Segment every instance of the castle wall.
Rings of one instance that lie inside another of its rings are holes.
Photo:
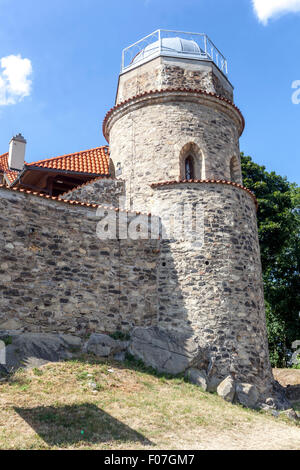
[[[239,381],[255,384],[262,393],[266,392],[266,387],[272,382],[272,374],[269,361],[265,317],[263,288],[259,245],[257,232],[256,209],[254,201],[248,193],[239,188],[224,184],[202,183],[184,183],[166,186],[160,186],[155,189],[153,213],[159,213],[165,223],[178,205],[187,210],[192,206],[197,209],[199,230],[195,240],[191,242],[187,237],[162,241],[159,271],[159,324],[166,328],[198,335],[199,343],[208,353],[212,367],[211,374],[217,377],[224,378],[231,374]]]
[[[136,210],[151,210],[152,191],[149,184],[155,182],[180,179],[180,155],[183,148],[190,143],[195,143],[199,150],[199,161],[203,159],[199,165],[203,170],[196,175],[196,179],[221,179],[230,180],[230,161],[233,156],[237,157],[240,167],[239,132],[236,122],[224,112],[211,106],[207,106],[197,97],[193,100],[188,94],[181,99],[165,93],[160,102],[159,98],[137,107],[133,103],[132,107],[109,123],[110,133],[110,154],[115,166],[120,161],[122,168],[122,179],[126,181],[126,190],[127,206]],[[240,170],[238,181],[242,181]]]
[[[62,199],[67,200],[83,201],[89,203],[100,204],[105,206],[114,207],[122,207],[122,200],[120,200],[125,194],[125,187],[124,182],[120,180],[108,179],[97,179],[83,185],[61,196]]]
[[[10,320],[14,320],[20,327],[32,332],[62,332],[82,335],[91,332],[108,332],[131,329],[133,325],[149,326],[155,324],[157,317],[156,269],[158,240],[99,240],[96,235],[96,228],[100,218],[96,214],[96,209],[57,201],[20,192],[0,188],[0,222],[1,226],[0,241],[0,284],[1,288],[0,301],[0,330]],[[137,216],[132,213],[128,216],[129,222]],[[111,211],[111,218],[115,216],[115,211]]]
[[[205,61],[193,60],[161,56],[122,74],[119,80],[119,84],[116,102],[119,103],[141,93],[148,92],[151,90],[165,90],[171,88],[187,88],[206,91],[210,93],[214,93],[232,101],[233,101],[233,87],[224,75],[218,69],[213,63]]]

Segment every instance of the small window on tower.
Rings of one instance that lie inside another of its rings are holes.
[[[193,158],[190,156],[188,156],[185,161],[185,178],[186,180],[190,180],[194,179],[194,165]]]
[[[237,159],[235,156],[231,158],[230,165],[230,177],[232,182],[239,182],[240,178],[239,164]]]

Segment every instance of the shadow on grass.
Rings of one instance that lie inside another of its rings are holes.
[[[145,445],[154,445],[146,437],[132,429],[120,421],[116,419],[93,404],[88,403],[84,403],[79,405],[41,407],[29,408],[19,408],[15,407],[14,409],[34,430],[49,446],[65,446],[74,445],[78,443],[94,444],[120,441],[121,442],[132,442],[141,443]]]

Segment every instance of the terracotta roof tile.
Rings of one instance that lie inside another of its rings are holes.
[[[47,159],[27,164],[27,168],[34,167],[61,170],[59,171],[82,172],[92,174],[104,175],[109,176],[109,154],[108,147],[104,146],[79,152]]]
[[[255,195],[252,191],[241,184],[225,180],[218,180],[210,179],[202,180],[198,180],[192,179],[194,180],[175,180],[158,182],[150,184],[151,187],[154,188],[165,186],[183,184],[193,183],[193,184],[197,183],[197,184],[201,183],[202,184],[208,183],[221,184],[228,185],[239,188],[245,191],[250,194],[250,195],[253,199],[257,208],[258,208],[258,202]]]
[[[19,174],[19,172],[17,171],[9,170],[8,163],[8,153],[6,153],[0,156],[0,173],[4,173],[4,175],[8,183],[11,184],[15,181]]]
[[[19,172],[17,171],[9,170],[5,172],[5,177],[8,181],[10,185],[11,184],[16,180],[19,175]]]
[[[151,213],[148,213],[128,210],[112,207],[96,204],[79,201],[73,200],[66,200],[59,196],[52,196],[37,192],[20,188],[9,188],[2,184],[0,184],[0,189],[2,189],[13,192],[18,192],[26,194],[29,194],[34,196],[55,201],[69,205],[80,206],[88,207],[97,209],[98,208],[102,208],[106,210],[110,210],[115,212],[119,212],[138,215],[143,215],[151,217]]]
[[[8,170],[8,153],[6,153],[0,156],[0,172],[4,172]]]
[[[104,176],[109,176],[109,151],[107,146],[100,147],[70,154],[37,161],[37,162],[25,163],[26,169],[35,168],[42,168],[70,172],[86,173]],[[0,156],[0,173],[4,173],[7,181],[11,184],[17,179],[19,172],[10,170],[8,166],[8,152]]]
[[[108,120],[113,112],[118,109],[138,99],[152,95],[162,95],[168,93],[181,92],[202,95],[215,98],[228,104],[236,110],[240,116],[242,125],[241,130],[241,134],[243,133],[245,125],[245,121],[243,116],[239,108],[231,101],[224,97],[211,92],[204,91],[204,90],[186,88],[180,87],[182,88],[170,88],[157,90],[152,90],[138,94],[127,99],[117,104],[108,111],[105,116],[102,127],[104,136],[109,144],[109,137],[106,131],[106,125]]]

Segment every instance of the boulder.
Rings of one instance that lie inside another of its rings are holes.
[[[234,379],[230,376],[227,377],[221,382],[217,388],[217,394],[225,400],[232,403],[234,398],[235,392],[235,383]]]
[[[73,337],[69,335],[63,335],[31,333],[24,333],[10,336],[10,344],[7,345],[5,349],[6,357],[6,362],[2,365],[7,372],[10,372],[24,366],[27,367],[37,367],[49,362],[57,362],[63,360],[72,358],[73,355],[70,349],[75,343],[79,348],[81,343],[80,338]]]
[[[99,357],[108,357],[112,355],[116,354],[126,349],[128,344],[129,343],[115,340],[109,336],[104,334],[92,334],[87,342],[84,347],[85,352],[94,354]]]
[[[207,375],[205,371],[196,369],[195,368],[191,368],[186,371],[185,376],[191,383],[196,385],[200,387],[203,391],[207,391]]]
[[[63,340],[66,345],[71,349],[73,348],[76,349],[81,349],[83,341],[82,340],[80,337],[67,334],[59,334],[59,338]]]
[[[217,389],[220,384],[223,380],[224,379],[217,376],[213,375],[208,377],[208,384],[207,391],[213,393],[217,392]]]
[[[254,385],[246,383],[237,383],[236,386],[236,401],[242,405],[248,408],[254,408],[256,407],[258,403],[259,395],[257,389]]]
[[[129,352],[135,357],[141,360],[147,365],[162,373],[176,375],[184,372],[199,362],[201,357],[201,349],[196,338],[189,334],[179,333],[167,330],[157,327],[152,327],[146,328],[138,327],[133,330],[129,348]]]

